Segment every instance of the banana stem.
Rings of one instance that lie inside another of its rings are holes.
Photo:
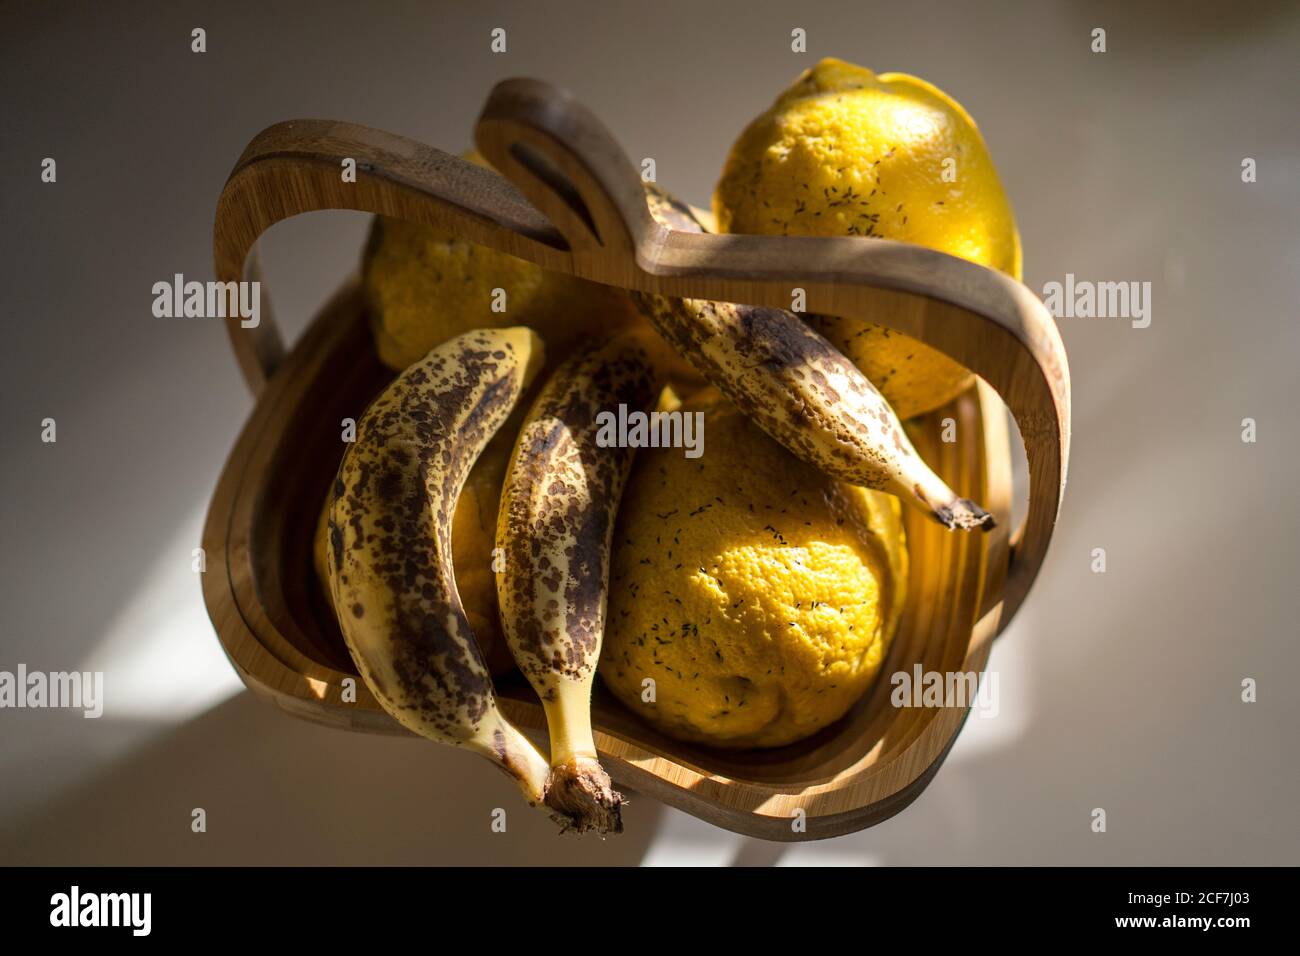
[[[951,530],[971,530],[979,528],[987,532],[995,526],[994,517],[976,503],[955,494],[939,476],[928,469],[924,469],[913,475],[914,483],[910,489],[900,481],[895,481],[895,487],[889,489],[907,500],[909,494],[924,507],[929,509],[936,520]]]
[[[552,687],[553,699],[543,701],[550,737],[551,766],[570,763],[580,758],[595,760],[597,756],[591,724],[590,708],[591,678],[583,682],[559,681]]]
[[[598,761],[590,719],[590,702],[593,673],[581,681],[562,681],[553,686],[551,699],[543,701],[551,739],[551,765],[545,792],[545,804],[574,831],[594,830],[602,834],[622,832],[621,809],[623,796],[613,789],[612,782]]]
[[[535,746],[512,724],[499,714],[497,721],[489,725],[489,729],[473,739],[470,746],[485,756],[516,781],[530,805],[539,805],[544,802],[548,777],[550,773],[549,765]]]

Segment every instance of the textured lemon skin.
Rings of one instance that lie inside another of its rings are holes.
[[[427,226],[376,215],[362,260],[362,283],[377,352],[384,363],[398,372],[423,357],[428,351],[455,336],[475,328],[502,328],[523,324],[535,330],[547,344],[547,361],[554,367],[594,334],[606,334],[637,320],[634,307],[623,290],[545,270],[532,263]],[[495,289],[506,292],[505,312],[492,311]],[[490,169],[485,157],[471,149],[463,158]]]
[[[892,239],[923,245],[1021,277],[1021,245],[1012,211],[978,127],[962,107],[939,89],[917,77],[896,73],[877,74],[829,57],[803,73],[768,110],[751,123],[733,146],[712,200],[719,231],[736,233],[821,236],[850,235]],[[862,369],[903,419],[937,407],[963,391],[973,380],[968,371],[923,343],[871,323],[810,315],[811,323]],[[945,169],[956,178],[945,182]]]
[[[599,671],[610,690],[628,707],[670,736],[723,748],[776,747],[805,737],[840,718],[861,696],[880,670],[903,605],[907,563],[898,499],[830,480],[789,454],[710,387],[684,403],[684,412],[704,411],[704,456],[691,460],[679,449],[641,449],[623,500],[616,529],[605,640]],[[655,701],[643,701],[646,677],[654,680]]]
[[[534,329],[548,344],[548,361],[554,364],[570,354],[574,346],[598,334],[606,334],[637,320],[632,306],[624,291],[543,269],[524,260],[444,234],[428,226],[376,216],[363,265],[363,285],[377,351],[383,363],[398,371],[421,359],[432,347],[473,328],[502,328],[521,324]],[[495,288],[505,290],[505,311],[492,311]]]
[[[398,371],[421,359],[432,348],[470,329],[526,325],[546,341],[548,367],[557,367],[579,347],[634,325],[647,326],[625,290],[542,269],[535,264],[409,221],[378,216],[373,221],[362,263],[362,283],[376,352],[386,365]],[[657,338],[646,341],[657,367],[687,393],[705,384],[690,363]],[[653,186],[647,188],[651,211],[661,221],[676,224],[673,200]],[[491,311],[496,288],[505,291],[506,312]],[[490,164],[479,153],[470,150],[464,158],[486,167]]]

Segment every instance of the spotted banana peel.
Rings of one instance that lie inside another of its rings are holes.
[[[578,831],[621,832],[621,799],[598,760],[590,719],[591,693],[603,637],[614,520],[635,452],[632,448],[604,447],[599,443],[598,415],[625,405],[629,411],[648,411],[657,392],[653,333],[628,332],[576,355],[555,371],[533,404],[518,436],[502,495],[496,536],[505,564],[497,579],[503,630],[515,660],[541,699],[550,733],[550,772],[544,802]]]
[[[451,533],[457,498],[477,457],[505,420],[543,364],[543,342],[526,327],[472,331],[451,339],[405,370],[368,408],[344,457],[333,489],[327,555],[330,585],[343,635],[361,674],[383,708],[402,725],[432,741],[469,748],[512,776],[532,805],[543,803],[549,766],[543,756],[498,709],[492,680],[468,621],[454,581]]]
[[[638,308],[677,351],[771,436],[798,457],[827,474],[863,487],[888,491],[918,504],[951,530],[991,529],[994,518],[973,501],[957,496],[916,452],[888,401],[850,360],[796,314],[781,309],[632,293]],[[659,191],[648,191],[649,204],[657,219],[675,228],[697,232],[705,231],[688,207]]]

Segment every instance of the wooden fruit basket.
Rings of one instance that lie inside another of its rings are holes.
[[[536,80],[509,80],[493,89],[475,129],[478,146],[502,176],[411,140],[351,124],[312,120],[278,123],[255,137],[238,160],[218,200],[214,236],[217,279],[256,278],[255,241],[270,225],[291,216],[323,209],[357,209],[426,224],[555,270],[627,289],[785,308],[795,286],[806,290],[807,311],[866,319],[917,338],[979,374],[982,382],[948,406],[923,417],[910,429],[919,452],[955,491],[983,503],[998,519],[998,529],[983,535],[948,532],[914,508],[905,508],[911,567],[907,608],[879,681],[845,718],[811,738],[774,751],[724,752],[683,744],[656,733],[599,688],[592,706],[598,749],[615,782],[728,829],[773,840],[822,839],[872,826],[905,808],[935,775],[968,713],[958,708],[893,708],[887,675],[920,663],[926,671],[983,671],[993,639],[1022,604],[1043,561],[1064,489],[1069,437],[1069,381],[1065,354],[1053,319],[1030,290],[1000,273],[925,248],[883,240],[695,234],[666,229],[649,215],[639,174],[603,125],[569,95]],[[374,354],[362,298],[354,278],[334,296],[287,355],[266,307],[256,329],[228,320],[233,349],[257,401],[218,482],[205,525],[204,599],[223,646],[244,682],[291,714],[326,725],[368,733],[404,734],[357,679],[357,702],[341,701],[342,680],[357,673],[314,577],[310,548],[318,509],[340,459],[340,419],[357,417],[392,375]],[[538,741],[545,743],[544,714],[525,680],[497,681],[504,713]],[[1029,464],[1029,507],[1023,526],[1011,531],[1011,446],[1003,401],[1017,421]],[[939,441],[942,418],[957,420],[957,442]],[[342,163],[356,160],[356,183],[342,181]],[[806,828],[791,826],[801,808]]]

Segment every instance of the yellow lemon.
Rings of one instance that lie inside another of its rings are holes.
[[[625,291],[539,268],[533,263],[451,236],[431,227],[386,217],[376,217],[363,261],[362,280],[377,351],[383,363],[399,371],[423,357],[432,348],[467,330],[525,325],[534,329],[546,342],[548,361],[553,364],[567,356],[576,345],[636,321],[634,307]],[[471,152],[465,157],[486,166],[481,156]]]
[[[1020,241],[1012,210],[975,122],[955,100],[925,80],[899,73],[881,74],[829,57],[803,73],[768,110],[751,123],[733,146],[712,200],[718,227],[723,232],[789,235],[848,235],[892,239],[924,245],[1020,277],[1022,261]],[[809,316],[810,322],[861,368],[903,419],[937,407],[959,394],[972,382],[970,372],[916,340],[861,321]]]
[[[681,412],[703,414],[704,455],[688,460],[681,449],[640,450],[619,512],[600,674],[621,702],[669,735],[722,748],[775,747],[800,739],[837,720],[859,699],[881,668],[904,600],[907,565],[898,499],[831,480],[787,452],[710,387],[683,403]]]

